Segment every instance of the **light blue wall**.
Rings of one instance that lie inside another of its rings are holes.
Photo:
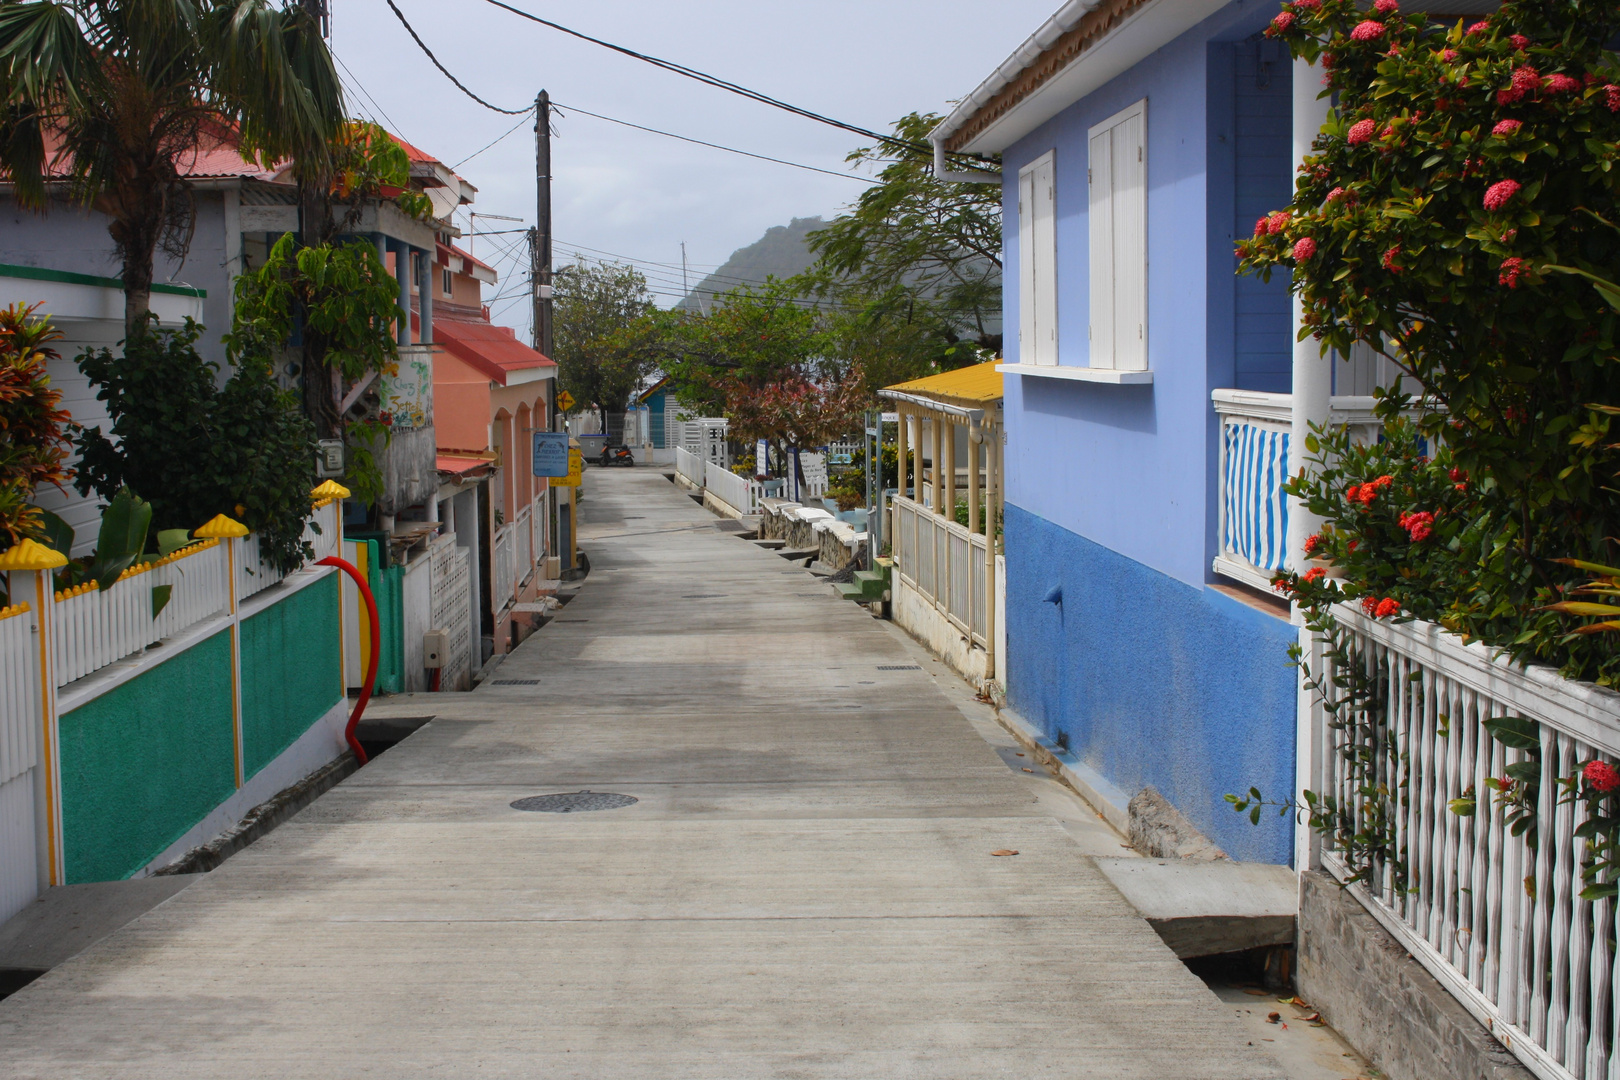
[[[1287,798],[1294,787],[1296,674],[1286,654],[1296,635],[1288,622],[1207,587],[1187,586],[1014,506],[1006,507],[1008,692],[1013,708],[1129,795],[1150,784],[1235,859],[1286,864],[1291,860],[1292,820],[1266,815],[1257,828],[1232,811],[1223,796],[1258,787],[1271,798]],[[1042,602],[1054,585],[1062,589],[1062,605]]]

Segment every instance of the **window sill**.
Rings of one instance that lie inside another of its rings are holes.
[[[1023,364],[998,364],[995,370],[1000,373],[1034,377],[1119,385],[1144,385],[1153,383],[1153,372],[1149,370],[1122,370],[1059,365],[1055,366]]]

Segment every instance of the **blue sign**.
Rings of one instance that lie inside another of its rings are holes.
[[[533,474],[537,477],[555,478],[569,476],[568,433],[562,432],[533,431]]]

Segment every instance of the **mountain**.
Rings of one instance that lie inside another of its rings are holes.
[[[745,284],[763,284],[768,277],[786,278],[795,275],[809,268],[815,260],[806,243],[806,237],[811,231],[825,227],[826,223],[820,216],[793,219],[789,225],[772,227],[756,242],[735,251],[721,267],[701,280],[675,307],[685,310],[705,309],[712,305],[715,297]]]

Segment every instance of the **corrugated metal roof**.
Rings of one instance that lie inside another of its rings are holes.
[[[1000,400],[1003,396],[1003,376],[995,370],[997,360],[975,365],[890,386],[886,389],[956,404],[979,406]]]

